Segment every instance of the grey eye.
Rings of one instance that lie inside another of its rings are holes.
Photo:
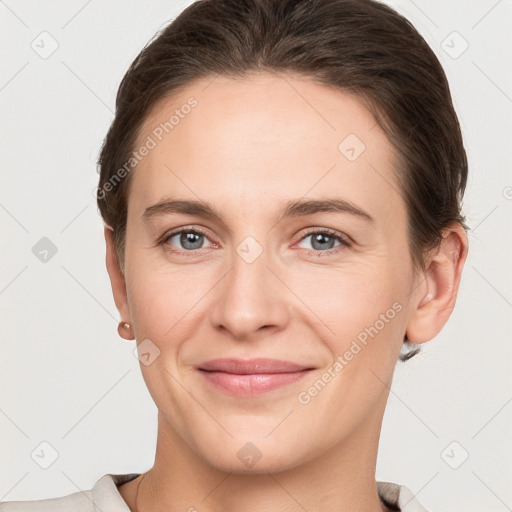
[[[169,236],[166,242],[170,245],[176,246],[177,243],[178,250],[182,248],[190,251],[197,250],[203,248],[204,241],[207,240],[205,235],[196,231],[190,230],[183,230],[174,234]],[[171,242],[177,238],[179,242]]]
[[[320,232],[314,232],[307,235],[302,239],[300,243],[304,243],[306,240],[311,239],[311,247],[315,250],[320,251],[329,250],[335,247],[335,244],[338,239],[338,245],[342,245],[340,238],[334,235],[328,233]],[[309,248],[308,246],[304,248]]]

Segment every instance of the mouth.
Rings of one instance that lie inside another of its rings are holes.
[[[296,382],[309,375],[314,368],[287,361],[260,358],[248,360],[232,359],[219,359],[208,361],[199,365],[197,369],[206,382],[215,389],[229,395],[240,397],[251,397],[263,394]]]

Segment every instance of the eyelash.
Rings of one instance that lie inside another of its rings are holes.
[[[340,242],[340,245],[334,248],[323,251],[307,250],[308,253],[313,254],[318,257],[321,257],[325,255],[330,255],[351,246],[351,244],[348,238],[329,228],[316,228],[303,235],[297,243],[301,242],[305,239],[312,235],[321,234],[326,234]],[[203,235],[204,237],[208,238],[208,234],[202,229],[197,227],[189,228],[185,227],[165,234],[157,244],[163,246],[169,245],[166,242],[175,235],[185,232]],[[166,247],[166,250],[178,255],[192,255],[202,249],[191,250],[169,249]]]

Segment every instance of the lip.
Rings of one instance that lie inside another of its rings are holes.
[[[250,397],[259,395],[293,383],[303,378],[311,372],[314,368],[287,361],[261,358],[245,360],[230,358],[209,360],[196,368],[204,379],[212,386],[218,390],[233,396],[244,397]]]

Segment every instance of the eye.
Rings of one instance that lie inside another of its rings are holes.
[[[159,243],[167,247],[178,247],[178,249],[168,249],[179,254],[193,252],[210,246],[214,246],[217,244],[212,244],[209,240],[205,232],[198,228],[182,228],[176,231],[166,234]],[[205,247],[203,243],[207,240],[210,245]]]
[[[172,253],[181,254],[192,254],[196,251],[210,247],[218,247],[217,243],[211,243],[205,231],[197,227],[191,228],[184,227],[164,235],[159,243]],[[310,232],[302,236],[298,244],[305,243],[306,239],[311,239],[311,252],[317,256],[333,253],[350,246],[350,241],[347,237],[333,230],[326,228],[321,228]],[[209,244],[204,246],[205,241]]]
[[[342,248],[350,246],[349,240],[344,236],[332,230],[325,228],[311,231],[302,237],[299,243],[302,243],[311,237],[311,246],[318,256],[324,255],[321,253],[326,253],[330,254],[333,252],[338,252],[340,245]],[[338,241],[338,245],[334,244]]]

